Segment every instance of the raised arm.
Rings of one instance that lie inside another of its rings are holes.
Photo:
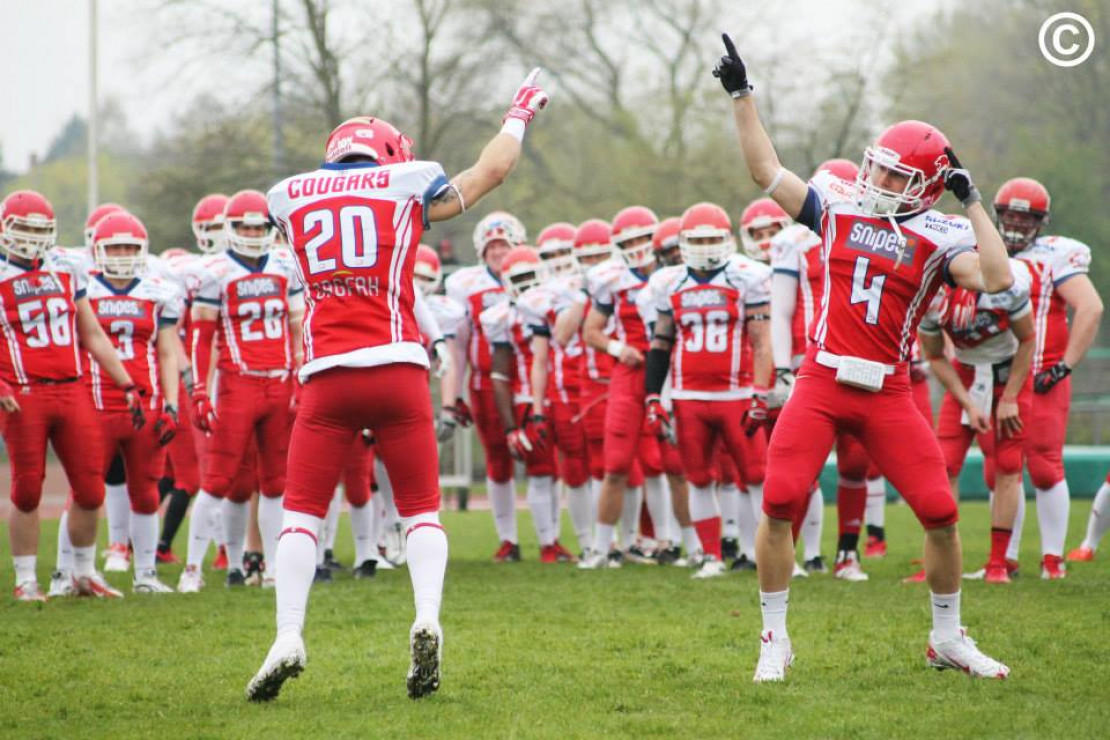
[[[956,284],[974,291],[993,293],[1009,290],[1013,283],[1013,278],[1005,245],[992,220],[982,205],[980,193],[975,186],[968,171],[964,169],[951,148],[945,148],[950,163],[945,175],[945,186],[961,203],[971,224],[979,251],[959,253],[949,264],[949,273]]]

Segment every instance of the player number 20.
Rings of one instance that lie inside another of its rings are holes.
[[[714,353],[723,353],[728,349],[729,312],[716,310],[707,312],[704,316],[699,313],[686,313],[682,315],[681,322],[686,329],[688,334],[683,348],[688,352],[694,353],[704,351]]]
[[[858,257],[855,264],[850,301],[851,305],[866,304],[865,322],[870,325],[876,325],[879,320],[880,306],[886,275],[876,275],[872,277],[868,285],[867,280],[867,274],[870,264],[869,258],[863,257]]]
[[[305,248],[310,275],[337,269],[337,260],[333,257],[321,258],[319,253],[321,248],[333,240],[336,234],[337,222],[340,238],[340,258],[344,267],[349,269],[374,267],[378,258],[377,230],[374,211],[366,205],[347,205],[336,210],[324,209],[312,211],[305,215],[303,225],[306,233],[318,228],[317,234],[306,243]]]

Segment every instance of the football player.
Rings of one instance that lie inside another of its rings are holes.
[[[943,453],[930,427],[913,405],[908,364],[917,323],[942,281],[991,294],[1009,289],[1013,281],[1006,250],[967,171],[961,168],[943,133],[928,124],[911,120],[890,126],[867,151],[855,186],[823,171],[808,184],[783,167],[761,123],[745,67],[727,34],[723,36],[727,51],[713,71],[731,97],[743,157],[752,179],[792,217],[823,237],[826,289],[812,330],[814,343],[798,371],[789,403],[783,407],[769,445],[763,516],[757,535],[761,606],[764,624],[755,682],[782,681],[794,658],[785,621],[794,553],[792,525],[800,521],[816,478],[838,433],[857,434],[882,472],[902,494],[926,530],[925,566],[932,595],[933,623],[927,655],[929,666],[959,669],[977,677],[1005,678],[1009,668],[980,651],[960,624],[961,547],[956,527],[958,512],[948,486]],[[948,188],[964,206],[968,219],[944,216],[930,209]]]
[[[330,134],[321,168],[288,178],[269,190],[270,209],[286,234],[306,285],[309,308],[304,327],[305,363],[300,374],[304,386],[290,446],[283,529],[278,548],[277,638],[246,692],[250,701],[274,699],[285,680],[302,672],[306,657],[302,634],[318,533],[344,464],[334,451],[347,449],[362,429],[370,428],[377,441],[377,452],[390,476],[406,536],[407,560],[417,614],[410,633],[411,663],[407,681],[409,697],[420,698],[438,690],[443,640],[439,617],[448,541],[439,520],[438,452],[428,380],[428,358],[414,315],[413,273],[416,248],[425,226],[458,216],[503,182],[518,161],[527,125],[547,101],[547,94],[535,84],[538,68],[519,87],[499,133],[485,146],[475,165],[448,181],[439,163],[415,160],[410,139],[385,121],[368,117],[351,118]]]
[[[1110,527],[1110,474],[1100,487],[1094,499],[1085,536],[1080,546],[1069,552],[1067,559],[1073,562],[1089,562],[1094,560],[1096,552],[1102,539]]]

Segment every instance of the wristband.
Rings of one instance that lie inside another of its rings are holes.
[[[502,125],[501,133],[511,136],[522,143],[526,129],[526,123],[522,119],[514,117],[508,117]]]
[[[779,186],[786,173],[786,169],[780,166],[774,177],[768,187],[763,190],[766,195],[771,195]]]
[[[606,349],[607,354],[617,359],[620,359],[622,353],[626,346],[625,343],[615,339],[613,339],[608,342]]]
[[[510,378],[503,373],[495,372],[491,372],[490,377],[493,380],[501,381],[506,383],[510,382]]]

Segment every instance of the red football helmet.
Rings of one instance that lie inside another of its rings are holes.
[[[586,268],[608,259],[613,256],[613,248],[611,240],[611,229],[608,223],[600,219],[590,219],[580,224],[576,229],[574,245],[574,254],[578,263]]]
[[[364,155],[371,158],[381,166],[414,161],[413,141],[393,125],[383,120],[366,115],[349,119],[335,128],[328,137],[325,153],[325,163],[335,163],[353,155]]]
[[[769,263],[771,241],[774,236],[793,221],[782,207],[771,198],[762,198],[753,202],[742,212],[740,233],[742,245],[750,258]],[[756,231],[763,232],[756,238]],[[775,231],[768,232],[771,227]]]
[[[1008,249],[1013,252],[1019,251],[1025,248],[1035,240],[1042,227],[1050,221],[1050,196],[1046,188],[1039,182],[1031,178],[1020,177],[1009,180],[1002,185],[995,196],[993,204],[997,219],[1000,233]]]
[[[537,252],[544,264],[548,274],[554,276],[565,274],[574,274],[580,270],[574,254],[574,248],[576,229],[574,225],[566,222],[557,222],[546,227],[542,230],[537,238]]]
[[[484,258],[486,250],[491,243],[498,240],[506,241],[511,248],[524,244],[527,237],[525,227],[518,218],[504,211],[494,211],[483,218],[476,226],[473,233],[474,246],[479,258]]]
[[[195,205],[192,216],[192,229],[199,250],[204,253],[213,253],[222,251],[227,247],[223,240],[223,233],[224,213],[229,198],[222,194],[210,194],[205,196]]]
[[[440,258],[436,251],[427,245],[420,243],[416,253],[414,271],[414,279],[417,286],[426,296],[434,294],[438,289],[442,280],[442,267]]]
[[[96,224],[93,235],[93,255],[96,266],[108,278],[131,279],[145,270],[149,246],[147,231],[141,221],[131,214],[121,210],[107,215]],[[115,250],[109,251],[109,247],[132,246],[134,250],[127,253],[119,253]]]
[[[641,206],[629,206],[617,213],[612,223],[612,242],[621,256],[629,267],[635,269],[645,267],[654,261],[652,239],[658,227],[659,219],[651,209]],[[629,242],[642,240],[645,236],[646,240],[631,246],[625,247]]]
[[[501,278],[511,301],[515,301],[525,292],[539,285],[543,278],[543,264],[535,250],[531,247],[522,245],[513,248],[506,254],[501,267]]]
[[[704,202],[688,207],[680,220],[679,243],[684,263],[694,270],[713,270],[722,266],[735,251],[735,241],[732,235],[731,221],[723,208],[712,203]]]
[[[659,260],[666,265],[672,265],[681,263],[681,252],[679,248],[679,233],[681,226],[681,219],[677,217],[671,217],[661,221],[653,237],[653,248]]]
[[[838,158],[828,160],[819,165],[815,171],[815,175],[820,172],[825,171],[829,172],[837,177],[850,183],[854,183],[858,179],[859,169],[858,165],[847,159]]]
[[[944,193],[944,176],[950,165],[945,149],[950,146],[947,138],[935,127],[919,121],[910,120],[895,124],[884,131],[873,144],[865,150],[863,163],[857,178],[860,206],[870,215],[883,217],[920,212],[932,207]],[[905,179],[904,187],[900,192],[884,188],[875,182],[884,169]]]
[[[24,190],[11,193],[0,204],[0,249],[8,255],[27,260],[37,260],[56,244],[57,227],[53,207],[45,197],[34,191]]]
[[[111,213],[120,212],[126,212],[123,207],[114,203],[105,203],[96,207],[88,216],[84,226],[84,239],[85,246],[91,249],[93,242],[93,236],[96,224],[103,218]]]
[[[225,207],[224,216],[224,235],[229,249],[245,257],[260,258],[270,250],[274,242],[274,228],[269,218],[267,200],[261,192],[254,190],[243,190],[230,197]],[[239,234],[236,229],[240,227],[262,227],[262,233],[254,236]]]

